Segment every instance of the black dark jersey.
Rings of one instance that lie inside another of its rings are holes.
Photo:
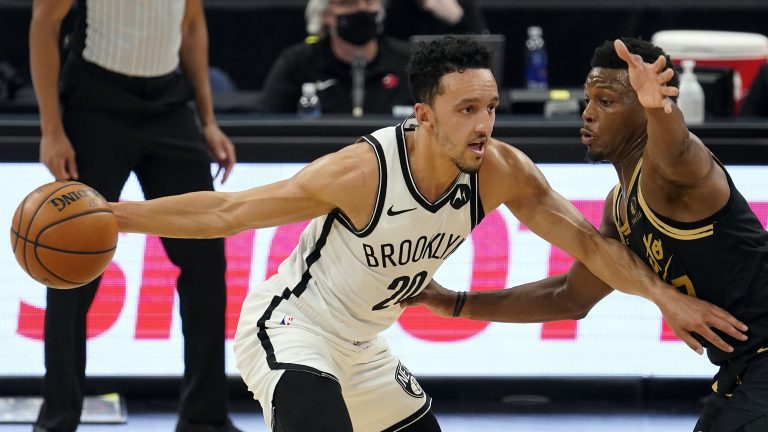
[[[642,159],[632,177],[626,199],[626,221],[622,221],[620,209],[623,192],[619,184],[614,190],[613,217],[623,242],[651,267],[663,280],[683,292],[722,307],[750,327],[748,341],[742,342],[720,333],[721,337],[735,348],[734,353],[726,353],[707,344],[709,360],[719,365],[729,358],[753,354],[765,346],[768,339],[768,234],[726,172],[731,195],[726,205],[713,215],[701,221],[686,223],[671,220],[652,211],[646,203],[640,188]]]

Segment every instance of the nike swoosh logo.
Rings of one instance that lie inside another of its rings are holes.
[[[416,208],[412,208],[401,210],[393,210],[393,206],[389,206],[391,207],[387,210],[387,215],[390,216],[394,216],[408,212],[415,210],[416,210]]]
[[[757,350],[758,355],[760,353],[762,353],[768,351],[768,347],[762,347],[758,349]]]

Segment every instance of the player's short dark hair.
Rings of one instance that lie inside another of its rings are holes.
[[[667,84],[668,86],[679,87],[679,76],[677,70],[670,57],[659,47],[647,41],[638,38],[626,37],[620,38],[631,53],[641,56],[644,61],[648,63],[654,63],[661,54],[666,58],[666,67],[671,68],[676,72]],[[613,40],[606,40],[602,45],[596,48],[591,61],[591,68],[598,67],[612,69],[628,69],[627,63],[618,56],[615,50]]]
[[[436,96],[441,93],[440,80],[444,75],[455,72],[462,72],[468,69],[491,69],[493,58],[492,52],[481,44],[469,37],[447,36],[428,42],[422,42],[412,55],[407,70],[411,95],[416,102],[432,104]]]

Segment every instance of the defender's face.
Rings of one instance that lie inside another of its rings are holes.
[[[636,93],[629,83],[628,71],[623,69],[594,68],[589,72],[584,86],[586,102],[586,107],[582,114],[584,126],[581,130],[581,141],[587,148],[587,156],[590,161],[614,160],[622,151],[624,147],[639,140],[646,132],[647,119],[643,108],[639,101]]]
[[[496,110],[499,103],[499,97],[495,80],[489,69],[468,69],[462,72],[455,72],[444,75],[440,81],[440,92],[433,101],[435,139],[455,165],[460,171],[470,173],[477,172],[482,162],[487,142],[491,136],[495,120]]]

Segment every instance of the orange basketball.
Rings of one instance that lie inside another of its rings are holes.
[[[95,279],[106,269],[115,252],[118,232],[117,221],[107,202],[98,192],[86,185],[75,181],[56,181],[39,187],[26,196],[17,208],[12,220],[11,241],[16,260],[29,275],[40,283],[53,288],[73,288],[81,286]]]

